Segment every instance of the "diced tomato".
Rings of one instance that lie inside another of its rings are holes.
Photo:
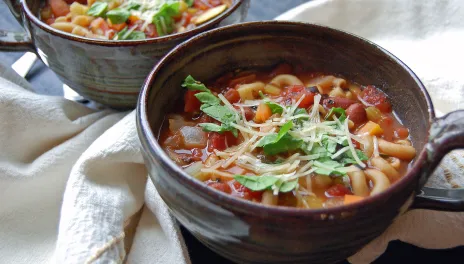
[[[224,134],[220,134],[216,132],[210,132],[208,136],[208,151],[211,152],[215,150],[217,150],[221,151],[226,149],[227,148],[226,141],[226,137]]]
[[[224,96],[230,103],[236,103],[240,101],[240,95],[237,90],[236,90],[232,88],[232,89],[227,90]]]
[[[191,21],[192,15],[190,13],[186,12],[184,14],[184,21],[183,26],[186,27],[188,26]]]
[[[231,193],[231,189],[229,185],[227,183],[217,182],[212,182],[207,184],[209,185],[208,186],[212,188],[216,189],[225,193],[229,194]]]
[[[109,30],[109,26],[105,20],[103,18],[99,17],[91,22],[90,27],[92,28],[99,29],[103,32],[100,33],[104,34]]]
[[[135,23],[139,20],[141,19],[137,16],[135,15],[130,15],[128,19],[130,24],[134,24]]]
[[[147,38],[153,38],[158,36],[158,33],[157,33],[155,25],[151,24],[148,24],[144,32]]]
[[[203,113],[199,119],[198,118],[198,123],[212,123],[213,121],[213,119],[209,116]]]
[[[210,5],[214,6],[214,7],[218,6],[222,4],[222,0],[209,0]]]
[[[253,191],[247,188],[238,182],[234,180],[233,185],[233,186],[238,194],[242,196],[242,198],[246,199],[247,200],[253,200],[261,201],[262,197],[263,191]]]
[[[323,100],[323,104],[326,109],[330,109],[333,107],[339,107],[345,109],[346,109],[353,104],[356,103],[355,101],[347,98],[337,97],[330,97],[328,98]]]
[[[369,85],[362,91],[361,95],[362,99],[368,103],[373,105],[378,108],[381,112],[388,113],[392,111],[392,108],[390,103],[387,97],[384,93],[373,86]]]
[[[409,132],[407,128],[403,127],[397,127],[394,132],[395,136],[396,137],[400,139],[404,139],[408,137],[409,136]]]
[[[195,0],[194,3],[194,7],[202,10],[206,10],[210,8],[211,8],[211,7],[207,1],[208,0]]]
[[[351,139],[352,142],[354,147],[358,149],[360,149],[360,143],[357,141],[353,139]]]
[[[292,66],[288,64],[284,63],[283,63],[279,65],[269,74],[270,77],[274,77],[281,74],[288,74],[292,73]]]
[[[286,101],[289,103],[292,99],[296,101],[300,100],[303,95],[305,96],[301,102],[299,103],[298,107],[303,108],[307,108],[313,104],[314,102],[314,97],[316,93],[311,92],[309,88],[306,88],[302,85],[293,85],[287,87],[286,97]]]
[[[221,134],[217,132],[210,132],[208,136],[208,151],[211,152],[215,150],[217,150],[221,151],[226,149],[226,148],[237,144],[237,138],[230,132],[228,131]]]
[[[335,184],[326,191],[326,196],[332,197],[337,196],[343,196],[347,194],[351,194],[351,192],[348,188],[341,184]]]
[[[51,10],[55,17],[66,16],[70,11],[69,5],[63,0],[48,0]]]
[[[185,112],[195,112],[200,110],[201,102],[194,95],[200,91],[193,91],[189,90],[185,93],[184,100],[185,104],[184,109]]]

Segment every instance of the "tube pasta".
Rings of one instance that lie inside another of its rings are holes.
[[[282,88],[286,86],[293,85],[303,85],[303,84],[300,79],[293,75],[287,74],[280,74],[282,75],[278,75],[272,79],[270,83]]]
[[[375,157],[370,160],[371,165],[381,171],[389,178],[390,182],[393,182],[399,179],[400,177],[400,175],[396,169],[388,162],[382,158],[380,157]]]
[[[368,179],[372,181],[374,186],[372,190],[371,191],[371,196],[382,192],[387,189],[390,185],[390,182],[386,175],[382,172],[374,169],[365,169],[364,172]]]
[[[391,166],[397,170],[400,168],[401,163],[399,159],[395,157],[390,157],[386,160],[389,162]]]
[[[379,151],[383,154],[396,157],[403,160],[411,160],[415,157],[416,153],[416,150],[411,146],[392,143],[382,139],[378,139]]]
[[[70,33],[71,33],[76,26],[77,25],[67,22],[56,22],[52,24],[51,23],[51,27],[55,28],[56,29]]]
[[[337,87],[333,89],[329,92],[329,96],[332,97],[338,97],[345,98],[346,96],[344,92],[341,87]]]
[[[265,84],[262,82],[255,82],[253,83],[240,85],[237,89],[241,99],[244,100],[253,100],[258,94],[258,92],[264,90]]]
[[[364,139],[364,144],[361,144],[361,148],[366,155],[367,157],[371,157],[373,153],[374,149],[373,137],[370,135],[366,135],[362,138]]]
[[[266,190],[263,194],[261,203],[267,205],[277,205],[278,201],[278,196],[273,194],[274,193],[270,190]]]
[[[352,188],[355,195],[361,196],[364,197],[369,196],[369,190],[364,172],[362,170],[358,169],[357,171],[349,172],[347,173],[350,179]],[[357,168],[354,166],[350,166],[355,168]]]
[[[77,15],[72,19],[72,23],[78,25],[82,27],[88,27],[92,21],[93,20],[92,17],[83,15]]]
[[[332,82],[335,87],[343,88],[346,87],[347,82],[345,82],[347,81],[341,78],[335,78]]]
[[[412,146],[411,142],[410,141],[405,139],[406,140],[399,140],[395,141],[395,144],[398,144],[408,146]]]

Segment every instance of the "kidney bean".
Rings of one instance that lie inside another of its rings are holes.
[[[355,101],[350,99],[339,97],[330,97],[328,98],[323,100],[323,104],[327,109],[331,109],[333,107],[339,107],[345,109],[346,109],[351,105],[357,102]]]
[[[351,105],[346,109],[346,114],[349,119],[355,123],[355,125],[359,125],[367,121],[367,115],[363,105],[360,103],[356,103]]]

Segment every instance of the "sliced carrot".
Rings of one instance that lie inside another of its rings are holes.
[[[255,122],[259,123],[263,123],[264,122],[272,115],[272,111],[270,107],[266,104],[265,103],[261,103],[258,107],[256,112],[255,121]]]
[[[112,23],[110,19],[107,19],[107,22],[110,28],[117,31],[120,31],[126,27],[127,25],[126,23],[114,24]]]
[[[344,205],[350,204],[353,203],[360,201],[364,199],[365,198],[360,196],[347,194],[344,197]]]
[[[139,20],[141,19],[137,16],[135,15],[130,15],[128,19],[131,25],[132,24],[133,24]]]
[[[380,125],[374,122],[370,121],[369,121],[358,130],[357,134],[361,135],[367,133],[373,136],[379,136],[383,134],[383,130],[380,126]]]

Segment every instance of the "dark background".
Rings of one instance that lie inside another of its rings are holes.
[[[464,247],[460,247],[446,250],[428,250],[420,248],[398,241],[394,241],[389,244],[388,250],[379,258],[375,262],[376,264],[397,263],[464,263]],[[247,21],[270,20],[289,9],[307,1],[308,0],[252,0],[248,16]],[[37,93],[51,95],[63,95],[62,84],[58,79],[42,62],[38,61],[33,67],[26,77],[32,84]],[[205,247],[182,227],[182,234],[183,232],[192,260],[192,264],[207,263],[220,263],[225,264],[232,263],[218,256]],[[4,29],[20,31],[20,27],[9,12],[7,7],[2,0],[0,3],[0,28]],[[0,62],[7,65],[11,65],[22,56],[22,52],[11,52],[9,53],[0,53]]]

